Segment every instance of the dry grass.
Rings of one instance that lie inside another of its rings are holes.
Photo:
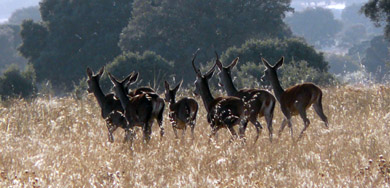
[[[115,131],[115,143],[109,143],[106,128],[93,95],[84,100],[78,101],[68,98],[50,100],[41,98],[30,101],[18,100],[2,104],[0,111],[0,172],[0,187],[10,186],[45,187],[52,185],[59,187],[67,186],[72,187],[168,187],[307,187],[344,187],[348,186],[369,187],[389,187],[390,164],[386,160],[390,159],[390,126],[390,88],[381,86],[369,88],[346,87],[324,89],[324,110],[330,120],[330,130],[325,129],[318,116],[314,115],[313,110],[309,109],[309,118],[312,123],[303,139],[296,144],[291,141],[289,130],[286,128],[281,137],[275,135],[274,143],[269,143],[267,129],[263,130],[261,137],[256,145],[251,144],[255,135],[254,126],[250,125],[247,133],[248,141],[245,146],[238,143],[228,144],[229,135],[226,130],[220,131],[217,143],[207,145],[210,128],[206,121],[204,108],[202,104],[195,133],[197,138],[191,145],[189,130],[184,141],[174,140],[173,131],[165,118],[166,137],[160,142],[158,127],[154,124],[152,142],[147,146],[141,143],[142,132],[138,131],[133,150],[123,142],[124,130]],[[294,118],[293,123],[295,138],[303,127],[302,119]],[[279,129],[282,118],[278,105],[274,120],[275,133]],[[262,125],[266,124],[262,118]]]

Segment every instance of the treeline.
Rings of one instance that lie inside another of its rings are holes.
[[[192,82],[195,76],[192,71],[188,71],[192,55],[198,48],[202,49],[198,56],[200,62],[206,63],[213,60],[215,50],[222,55],[221,59],[225,64],[231,61],[236,57],[240,57],[236,82],[241,86],[257,86],[264,69],[260,63],[260,56],[272,61],[282,56],[286,57],[285,67],[282,73],[282,83],[286,85],[293,83],[305,81],[311,81],[321,84],[327,84],[334,83],[334,79],[328,72],[329,66],[322,53],[316,52],[314,48],[303,40],[294,37],[289,27],[284,21],[286,14],[291,13],[290,0],[237,0],[225,1],[187,0],[183,1],[173,0],[117,0],[113,1],[93,0],[82,1],[60,0],[42,0],[39,9],[42,21],[25,20],[21,25],[20,33],[21,39],[21,44],[18,48],[19,53],[29,61],[30,67],[39,90],[39,83],[49,83],[59,93],[71,91],[83,84],[83,80],[86,76],[85,71],[88,66],[97,71],[101,66],[106,66],[108,70],[119,76],[124,76],[130,71],[139,71],[142,85],[162,86],[162,82],[169,79],[184,80],[184,86]],[[102,80],[106,90],[111,86],[107,81]]]

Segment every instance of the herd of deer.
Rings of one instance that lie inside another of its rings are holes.
[[[238,137],[244,139],[246,128],[249,120],[255,126],[257,134],[254,141],[256,142],[260,134],[262,127],[257,118],[264,117],[266,121],[269,133],[269,138],[271,143],[273,134],[272,121],[276,99],[280,103],[281,111],[285,115],[279,132],[280,136],[287,123],[290,128],[291,136],[293,139],[293,130],[291,121],[291,117],[299,114],[304,123],[304,127],[299,136],[300,139],[310,123],[309,119],[307,118],[306,111],[312,104],[316,112],[328,128],[328,121],[323,111],[321,100],[322,100],[322,92],[319,87],[311,83],[306,83],[293,86],[285,90],[281,86],[277,74],[277,69],[283,65],[284,60],[283,56],[273,67],[263,58],[261,59],[266,68],[265,73],[262,79],[266,79],[270,81],[275,95],[275,97],[268,91],[260,89],[247,89],[237,90],[234,85],[232,80],[231,71],[240,58],[235,58],[229,66],[223,66],[217,54],[216,63],[206,74],[202,74],[199,69],[195,66],[195,61],[197,53],[196,52],[191,63],[196,74],[195,89],[194,94],[201,97],[205,108],[207,112],[207,120],[211,127],[211,132],[209,140],[216,135],[217,131],[222,128],[227,128],[230,132],[233,140]],[[186,97],[176,101],[175,96],[181,85],[181,81],[173,90],[165,80],[165,99],[163,99],[152,89],[148,87],[143,87],[130,91],[129,86],[137,81],[138,77],[138,73],[132,72],[124,80],[119,80],[109,73],[107,73],[114,86],[113,88],[114,94],[104,94],[99,84],[99,80],[103,74],[105,68],[103,67],[95,75],[90,68],[87,68],[88,81],[88,92],[94,94],[101,109],[101,115],[105,119],[108,130],[108,137],[110,142],[114,142],[113,133],[119,126],[125,130],[125,141],[132,141],[134,136],[134,126],[142,127],[144,141],[149,142],[153,123],[156,118],[159,125],[161,139],[164,135],[163,118],[163,113],[165,106],[164,100],[169,103],[169,118],[176,138],[178,138],[177,129],[183,130],[183,138],[188,124],[191,129],[192,137],[194,140],[194,131],[198,109],[198,103],[194,99]],[[220,85],[224,87],[228,96],[219,97],[215,98],[211,93],[208,82],[212,77],[217,66],[220,70],[219,77]],[[239,124],[238,135],[233,127]]]

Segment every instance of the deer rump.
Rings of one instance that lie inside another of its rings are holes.
[[[207,114],[207,119],[209,123],[213,123],[216,125],[221,126],[225,124],[229,126],[232,126],[236,124],[239,124],[243,114],[244,114],[244,102],[238,98],[236,97],[218,97],[210,104],[209,109],[210,109],[208,115]]]
[[[126,108],[125,112],[126,118],[129,122],[130,128],[134,126],[139,126],[143,127],[143,126],[147,125],[153,114],[151,113],[153,109],[153,107],[152,98],[147,94],[142,94],[131,98]]]
[[[181,129],[183,129],[186,123],[190,122],[195,120],[197,111],[198,110],[198,106],[197,102],[194,99],[184,98],[180,100],[175,104],[170,106],[170,114],[171,118],[177,119],[179,122],[176,123],[178,124],[176,128]],[[178,110],[184,110],[184,113],[179,113],[180,111]]]

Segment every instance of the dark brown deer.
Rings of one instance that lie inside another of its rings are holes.
[[[146,93],[141,94],[133,97],[128,98],[127,91],[125,85],[129,82],[135,82],[137,78],[134,78],[132,73],[123,80],[119,81],[113,76],[109,72],[108,74],[110,79],[114,85],[113,89],[116,97],[118,97],[122,107],[124,110],[124,115],[126,119],[129,128],[129,132],[126,135],[126,140],[130,139],[132,142],[134,134],[134,127],[138,126],[142,128],[145,142],[148,142],[150,139],[152,129],[153,119],[153,113],[152,115],[153,108],[153,104],[150,96]]]
[[[257,89],[245,89],[237,90],[233,83],[231,74],[231,70],[235,67],[239,59],[238,56],[228,67],[224,67],[219,59],[217,52],[216,54],[217,58],[216,62],[218,67],[220,70],[219,77],[220,83],[225,89],[229,97],[230,96],[234,96],[239,98],[248,105],[245,106],[249,109],[245,109],[250,113],[248,120],[256,127],[257,134],[255,140],[255,144],[259,136],[262,128],[261,123],[257,120],[258,116],[260,118],[264,116],[267,123],[269,134],[270,143],[272,140],[273,131],[272,124],[273,115],[275,104],[275,97],[269,92],[265,90]]]
[[[322,104],[322,92],[319,87],[312,83],[305,83],[297,85],[290,87],[285,90],[281,87],[277,74],[277,69],[281,67],[284,61],[284,57],[282,57],[276,64],[275,66],[271,66],[263,57],[262,61],[266,68],[263,78],[267,78],[270,82],[273,88],[276,98],[279,102],[281,106],[281,109],[285,117],[282,123],[281,127],[279,131],[279,136],[287,123],[290,128],[291,132],[291,136],[293,139],[293,131],[291,121],[291,117],[299,114],[304,122],[304,127],[299,136],[300,139],[304,132],[308,127],[310,123],[309,119],[307,118],[306,111],[312,104],[316,112],[319,116],[325,123],[326,128],[328,128],[328,120],[323,111]]]
[[[189,125],[191,129],[192,139],[194,139],[194,130],[196,122],[196,118],[198,109],[198,104],[195,100],[191,98],[185,97],[176,102],[175,98],[177,92],[180,88],[180,87],[182,83],[181,81],[175,88],[171,90],[168,82],[166,80],[165,83],[165,101],[170,103],[169,104],[169,116],[172,127],[176,138],[178,138],[177,132],[177,128],[183,130],[183,139],[187,126],[188,125]]]
[[[92,70],[88,66],[87,71],[88,80],[87,81],[88,87],[87,91],[94,94],[101,109],[101,116],[105,119],[108,130],[108,138],[110,142],[114,142],[113,132],[119,127],[124,128],[122,129],[127,129],[127,124],[123,115],[122,117],[123,109],[119,100],[115,99],[112,93],[105,95],[102,90],[99,84],[100,79],[104,72],[104,67],[101,68],[97,74],[94,74]]]
[[[133,81],[126,84],[126,87],[128,92],[128,96],[131,97],[142,94],[148,94],[148,95],[151,99],[153,105],[153,109],[152,116],[157,122],[160,128],[160,133],[161,139],[164,135],[163,118],[164,108],[165,110],[165,104],[164,99],[161,98],[155,91],[155,90],[149,87],[142,87],[132,90],[128,89],[130,85],[136,82],[139,76],[139,73],[133,73],[132,77]]]
[[[217,131],[222,128],[227,128],[230,132],[233,139],[237,138],[237,134],[233,127],[239,124],[239,134],[241,138],[244,138],[245,130],[248,122],[245,111],[244,102],[240,99],[236,97],[228,96],[214,98],[211,93],[209,87],[208,80],[212,78],[216,65],[216,64],[205,74],[203,76],[199,69],[197,69],[194,63],[196,56],[196,52],[192,61],[193,68],[196,74],[197,78],[195,82],[195,88],[194,95],[200,95],[203,101],[205,108],[207,112],[207,119],[210,124],[212,130],[210,136],[209,143],[211,138],[216,135]]]

